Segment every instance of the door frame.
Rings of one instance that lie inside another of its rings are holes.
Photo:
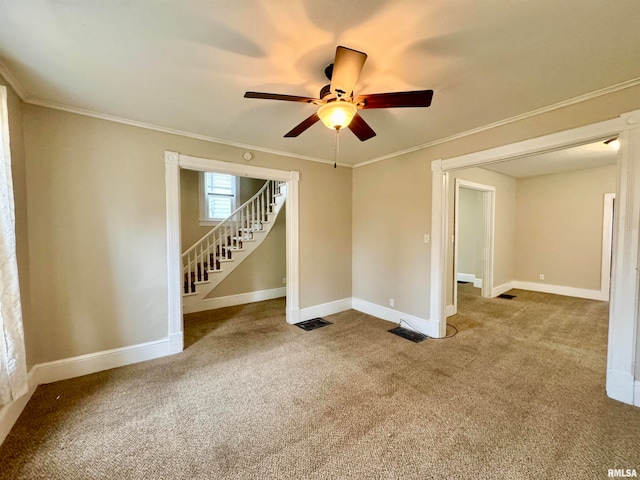
[[[616,194],[613,193],[604,194],[602,240],[601,278],[600,294],[603,300],[610,301],[611,272],[613,251],[614,206]]]
[[[495,187],[457,178],[455,180],[454,214],[453,255],[453,303],[451,311],[447,312],[449,316],[457,313],[457,276],[459,237],[459,208],[460,188],[479,191],[483,193],[483,219],[484,229],[482,243],[483,241],[483,272],[481,292],[481,296],[487,298],[492,298],[493,282],[494,256],[495,203]]]
[[[299,294],[299,182],[300,176],[298,171],[285,171],[186,155],[166,150],[164,155],[165,163],[167,226],[168,309],[168,328],[171,353],[177,353],[183,350],[182,267],[181,227],[180,214],[180,168],[198,171],[212,171],[239,176],[287,182],[287,199],[285,203],[286,227],[286,321],[291,324],[298,323],[300,319]]]
[[[638,319],[639,282],[637,271],[639,267],[640,187],[640,110],[636,110],[605,121],[532,139],[447,159],[434,160],[431,165],[432,175],[432,219],[430,320],[438,324],[438,337],[446,336],[446,317],[445,313],[447,237],[447,203],[449,170],[484,165],[501,161],[609,139],[617,136],[620,141],[620,148],[618,152],[616,213],[614,221],[614,246],[613,251],[606,382],[606,392],[609,397],[626,403],[640,405],[640,390],[636,394],[635,366]]]

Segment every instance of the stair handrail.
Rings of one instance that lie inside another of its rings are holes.
[[[263,186],[250,198],[201,238],[182,254],[183,270],[185,277],[185,294],[191,283],[191,290],[195,281],[207,280],[208,271],[220,270],[220,258],[231,259],[231,251],[241,247],[242,241],[253,239],[253,231],[262,230],[262,225],[275,204],[275,197],[282,193],[280,189],[284,182],[273,180],[267,180]]]
[[[263,186],[248,200],[230,214],[229,216],[222,220],[214,227],[182,254],[183,258],[191,251],[196,249],[197,245],[205,240],[208,236],[212,234],[218,229],[226,222],[233,217],[248,204],[258,197],[264,191],[270,181],[268,179]]]

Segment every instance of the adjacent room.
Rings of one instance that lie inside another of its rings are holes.
[[[67,2],[4,0],[0,12],[0,479],[191,478],[240,479],[414,479],[435,478],[594,479],[637,476],[640,469],[639,240],[640,208],[640,3],[633,1],[442,2],[306,0]]]

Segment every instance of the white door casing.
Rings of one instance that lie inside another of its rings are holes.
[[[299,322],[300,315],[299,300],[299,203],[298,193],[299,171],[285,171],[184,155],[177,152],[165,151],[165,162],[167,223],[168,308],[168,330],[172,353],[183,351],[182,290],[182,254],[180,232],[180,168],[199,171],[212,171],[240,176],[270,180],[279,180],[287,183],[287,200],[285,204],[286,226],[286,321],[291,324]]]

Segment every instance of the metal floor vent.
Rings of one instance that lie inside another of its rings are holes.
[[[319,328],[332,324],[333,323],[318,317],[313,319],[312,319],[294,324],[305,331],[310,331]]]
[[[389,332],[406,339],[416,343],[422,342],[424,340],[429,337],[425,335],[415,331],[401,327],[397,327],[387,331]]]
[[[502,294],[498,296],[498,298],[507,299],[511,300],[511,299],[515,298],[515,295],[506,294]]]

